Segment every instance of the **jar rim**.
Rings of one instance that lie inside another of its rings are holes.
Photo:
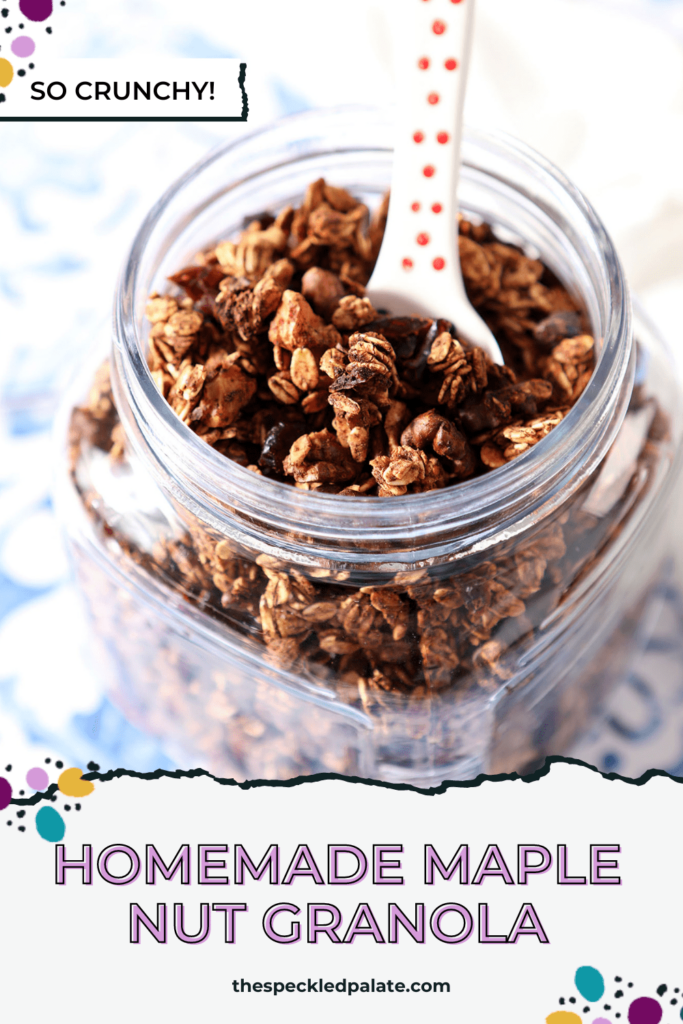
[[[592,205],[561,171],[529,146],[503,133],[494,134],[466,128],[463,152],[464,167],[474,167],[472,153],[493,153],[527,169],[552,187],[561,205],[581,221],[601,266],[604,297],[599,359],[587,387],[567,415],[540,443],[498,470],[437,490],[400,497],[341,496],[301,490],[249,471],[212,448],[180,420],[154,384],[144,354],[144,343],[136,318],[141,259],[161,218],[184,190],[216,162],[229,154],[233,156],[285,129],[295,138],[317,130],[329,140],[320,153],[359,152],[367,148],[388,153],[391,148],[378,143],[371,145],[335,144],[335,126],[387,124],[377,109],[344,107],[309,111],[284,118],[212,150],[173,184],[149,212],[135,238],[119,282],[114,309],[114,352],[119,373],[114,390],[123,420],[145,436],[147,449],[153,436],[160,442],[164,457],[172,462],[171,475],[177,497],[190,490],[194,512],[199,502],[206,519],[218,525],[237,503],[239,518],[258,522],[263,529],[288,534],[294,525],[308,541],[315,540],[327,548],[352,547],[360,529],[366,542],[376,538],[385,549],[388,542],[409,533],[412,538],[432,532],[436,522],[440,532],[467,530],[470,541],[477,535],[477,524],[486,535],[485,520],[502,516],[497,533],[517,522],[514,532],[521,528],[519,510],[533,511],[530,495],[537,494],[536,507],[558,493],[580,466],[582,478],[587,478],[611,445],[626,410],[621,392],[633,368],[631,345],[631,309],[625,277],[613,243]],[[181,466],[192,465],[189,477]],[[225,184],[235,188],[241,180]]]

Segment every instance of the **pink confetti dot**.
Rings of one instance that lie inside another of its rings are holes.
[[[418,65],[419,69],[424,70],[428,69],[430,65],[430,61],[428,57],[423,57],[418,60]]]
[[[45,770],[39,767],[34,767],[27,772],[26,781],[30,788],[36,791],[41,791],[47,788],[49,781],[49,777],[45,771]]]
[[[433,22],[432,31],[437,35],[442,35],[446,30],[446,25],[444,21],[438,19]]]
[[[449,58],[444,61],[444,66],[447,70],[451,71],[455,70],[458,66],[458,62],[453,58]]]
[[[435,168],[431,165],[426,165],[423,169],[423,175],[428,178],[434,177],[435,172]]]
[[[432,264],[435,270],[439,271],[445,268],[445,260],[441,257],[437,257],[433,260]]]
[[[409,270],[413,268],[413,260],[407,257],[402,260],[402,265],[405,270]]]
[[[448,133],[444,131],[437,133],[437,142],[440,144],[445,144],[449,141],[450,137]]]
[[[437,214],[441,213],[443,208],[441,203],[437,202],[436,202],[432,205],[431,209],[433,213]]]
[[[416,131],[413,135],[413,141],[418,144],[424,141],[424,134],[420,131]]]
[[[440,95],[436,92],[432,92],[428,95],[427,100],[430,105],[434,105],[438,104],[440,100]]]
[[[416,201],[411,204],[411,209],[414,213],[419,211],[421,207],[420,203]]]
[[[35,42],[29,36],[18,36],[12,41],[11,48],[13,54],[21,58],[29,57],[35,52]]]
[[[429,236],[426,232],[422,232],[417,235],[416,241],[418,245],[424,246],[428,244],[430,240]]]

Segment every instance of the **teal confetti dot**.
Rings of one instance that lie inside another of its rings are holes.
[[[597,1001],[603,996],[605,989],[604,980],[600,972],[595,968],[588,966],[583,966],[576,971],[575,978],[575,985],[581,995],[587,1000],[593,1002]]]
[[[35,819],[37,831],[42,838],[49,842],[59,842],[64,837],[65,831],[65,824],[60,814],[52,807],[46,806],[39,809]]]

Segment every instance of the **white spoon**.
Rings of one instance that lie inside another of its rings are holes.
[[[493,334],[469,302],[464,287],[460,265],[457,235],[457,192],[459,177],[462,118],[473,26],[474,0],[391,0],[396,43],[394,57],[397,99],[397,126],[389,212],[381,250],[367,290],[374,307],[387,309],[393,315],[424,315],[452,320],[460,336],[485,350],[496,363],[504,362]]]

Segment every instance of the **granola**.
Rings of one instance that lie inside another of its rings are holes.
[[[560,422],[585,388],[594,364],[594,345],[577,304],[546,267],[519,248],[499,242],[490,228],[461,219],[459,240],[464,277],[471,298],[498,337],[506,362],[496,366],[482,349],[468,345],[449,321],[419,317],[392,317],[374,309],[364,292],[381,242],[386,204],[370,219],[367,208],[346,191],[319,179],[310,185],[301,207],[251,221],[236,241],[221,242],[171,278],[180,294],[151,296],[148,307],[150,369],[159,389],[183,422],[224,455],[282,482],[332,493],[395,496],[448,486],[497,468],[526,451]],[[327,431],[352,458],[342,453],[316,468],[310,459]],[[427,421],[440,423],[434,437],[419,443],[399,439],[400,428]],[[288,440],[290,452],[271,459],[272,432]],[[303,471],[300,443],[308,434],[312,437]],[[266,432],[253,430],[254,422],[269,424]]]
[[[596,354],[582,309],[542,262],[498,240],[490,227],[460,220],[460,250],[467,293],[497,337],[506,362],[500,365],[458,336],[457,327],[443,319],[392,316],[373,308],[364,291],[381,243],[387,203],[372,215],[348,193],[319,180],[310,185],[300,208],[255,218],[236,241],[220,242],[172,277],[175,293],[150,296],[148,364],[156,386],[183,423],[217,451],[256,473],[302,490],[349,496],[392,498],[443,488],[501,468],[539,443],[563,420],[590,380]],[[389,708],[413,714],[443,693],[458,702],[498,693],[513,676],[522,645],[532,642],[548,614],[561,606],[571,588],[595,562],[596,554],[618,530],[634,499],[627,490],[611,516],[593,517],[582,510],[580,499],[483,556],[471,556],[456,567],[426,567],[362,586],[346,572],[312,564],[304,570],[273,556],[246,551],[199,520],[179,514],[174,534],[158,537],[149,552],[107,522],[101,496],[80,481],[78,463],[88,445],[125,461],[125,438],[117,419],[106,367],[99,371],[87,403],[71,415],[71,465],[86,507],[124,554],[229,628],[264,646],[270,662],[333,685],[343,701],[380,720]],[[632,452],[634,486],[644,487],[663,425],[651,399],[652,410],[641,449]]]

